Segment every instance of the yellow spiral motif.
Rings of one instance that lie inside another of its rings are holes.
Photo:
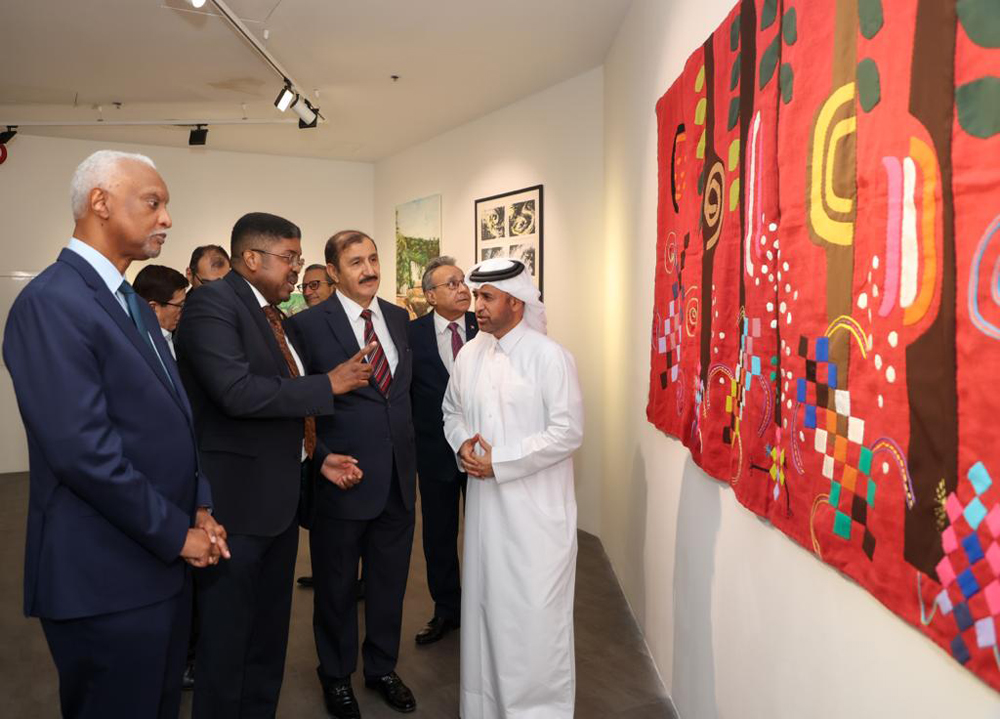
[[[703,220],[706,230],[707,240],[705,246],[706,251],[712,249],[717,242],[721,233],[725,195],[725,184],[724,167],[721,161],[717,161],[709,171],[704,192],[703,209]]]

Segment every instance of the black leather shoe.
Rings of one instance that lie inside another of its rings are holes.
[[[366,678],[365,683],[366,687],[376,690],[390,707],[399,712],[406,713],[413,712],[416,708],[415,698],[410,690],[402,681],[394,671],[381,677],[372,679]]]
[[[194,688],[195,678],[195,668],[194,661],[187,661],[182,677],[182,690],[191,690]]]
[[[297,579],[297,583],[300,587],[307,588],[314,588],[314,581],[312,576],[302,576]]]
[[[416,636],[415,640],[418,645],[427,645],[438,641],[444,637],[447,633],[460,627],[459,622],[446,618],[434,616],[427,624]]]
[[[361,715],[359,706],[354,693],[349,679],[325,682],[323,686],[324,699],[327,712],[336,719],[360,719]]]

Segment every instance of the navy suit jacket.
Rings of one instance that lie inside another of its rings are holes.
[[[335,397],[335,414],[317,419],[318,444],[316,453],[317,467],[328,452],[347,454],[356,458],[364,475],[360,483],[347,490],[342,490],[320,477],[317,481],[315,502],[317,514],[337,519],[368,520],[377,517],[384,509],[390,490],[394,463],[405,505],[409,510],[414,506],[416,493],[414,443],[410,398],[412,355],[407,340],[408,315],[406,310],[377,298],[399,358],[387,398],[372,384]],[[292,316],[286,323],[288,333],[304,351],[303,361],[309,373],[327,372],[356,354],[360,348],[343,306],[336,293],[318,305]]]
[[[22,291],[11,308],[5,331],[3,354],[12,377],[28,440],[30,483],[24,579],[24,613],[50,619],[80,618],[137,608],[167,599],[181,590],[187,566],[179,557],[197,506],[211,506],[210,490],[199,470],[191,412],[174,362],[149,306],[140,302],[142,316],[163,365],[89,262],[70,250],[63,250],[58,259]],[[165,365],[174,386],[162,372]]]
[[[408,328],[410,344],[413,354],[413,379],[411,388],[417,457],[417,468],[422,480],[456,481],[464,475],[457,468],[454,452],[444,437],[442,403],[450,376],[439,354],[433,311],[410,322]],[[472,340],[478,331],[474,312],[465,312],[466,342]]]
[[[292,378],[273,332],[248,282],[233,270],[223,278],[190,292],[175,339],[181,373],[194,409],[201,460],[210,479],[215,503],[214,516],[230,533],[260,536],[276,536],[287,529],[298,512],[305,416],[334,412],[332,388],[326,375]],[[301,348],[288,338],[303,360]]]

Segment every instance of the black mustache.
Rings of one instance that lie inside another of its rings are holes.
[[[377,276],[365,276],[360,279],[360,282],[364,283],[365,282],[373,280],[377,280],[380,278]]]

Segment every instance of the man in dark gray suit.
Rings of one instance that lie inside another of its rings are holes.
[[[357,484],[319,482],[316,488],[316,513],[309,533],[315,587],[314,628],[320,665],[318,670],[329,713],[341,719],[361,716],[349,679],[357,664],[358,622],[355,590],[359,561],[363,557],[366,586],[366,634],[363,651],[365,685],[378,691],[391,707],[404,713],[415,710],[414,696],[394,672],[398,656],[403,604],[414,528],[415,456],[409,392],[412,360],[407,340],[408,315],[405,310],[375,297],[380,283],[378,252],[373,240],[362,232],[343,230],[326,242],[327,267],[338,288],[335,295],[287,320],[289,333],[303,349],[306,372],[324,372],[363,350],[373,371],[368,385],[335,398],[335,413],[317,420],[318,447],[354,457],[365,477]]]

